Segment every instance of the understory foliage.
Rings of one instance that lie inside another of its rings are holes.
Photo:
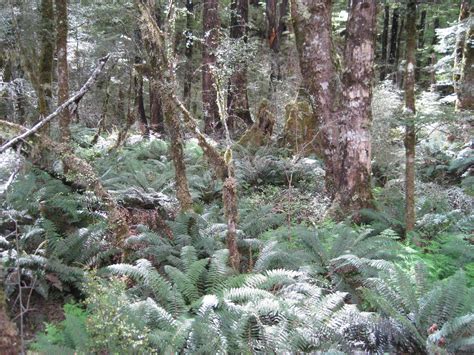
[[[260,149],[253,158],[235,156],[240,187],[238,246],[242,257],[240,274],[229,267],[225,240],[226,230],[219,195],[222,187],[213,180],[200,149],[191,141],[185,149],[194,207],[192,211],[180,213],[169,182],[172,171],[165,142],[155,139],[133,141],[117,152],[107,153],[108,144],[75,148],[94,165],[104,184],[130,216],[131,234],[125,242],[126,255],[118,260],[119,250],[113,249],[107,228],[106,215],[100,201],[80,186],[67,184],[53,173],[27,166],[9,188],[2,217],[2,228],[10,233],[1,239],[7,294],[13,299],[18,291],[18,271],[24,284],[46,299],[67,293],[75,293],[78,303],[64,305],[65,319],[58,323],[48,323],[30,347],[37,352],[114,353],[122,352],[157,353],[213,353],[352,352],[357,350],[374,353],[402,351],[412,353],[454,353],[471,349],[474,331],[473,304],[474,262],[471,235],[470,197],[460,188],[453,186],[442,189],[430,181],[419,185],[419,217],[416,232],[408,238],[403,238],[402,207],[397,207],[397,180],[377,191],[378,211],[366,211],[369,224],[360,226],[332,222],[317,211],[301,208],[313,200],[324,201],[321,168],[317,159],[288,159],[283,150]],[[147,216],[154,212],[167,227],[150,223]],[[304,194],[311,187],[313,195]],[[86,130],[82,140],[88,142]]]

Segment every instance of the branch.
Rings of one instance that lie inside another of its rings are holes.
[[[44,126],[49,122],[56,117],[63,111],[67,108],[72,105],[77,105],[82,98],[90,89],[95,82],[102,71],[106,63],[110,57],[110,53],[104,57],[100,59],[98,65],[81,89],[77,92],[71,97],[57,108],[53,113],[46,117],[41,120],[30,129],[23,133],[10,140],[4,144],[0,148],[0,153],[2,153],[6,150],[19,142],[23,141],[30,136],[36,133]]]

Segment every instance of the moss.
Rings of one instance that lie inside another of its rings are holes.
[[[275,117],[273,113],[270,108],[270,102],[265,99],[261,101],[257,114],[257,119],[255,123],[251,126],[241,138],[238,143],[244,146],[249,146],[258,147],[269,143],[273,132],[273,128],[275,123]]]
[[[296,153],[306,155],[315,154],[319,156],[319,143],[317,138],[318,126],[317,122],[314,117],[312,109],[310,105],[307,101],[297,101],[288,104],[285,108],[285,124],[282,145],[292,150]]]

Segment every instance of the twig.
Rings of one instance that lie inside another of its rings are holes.
[[[81,89],[77,92],[70,98],[58,107],[57,107],[55,111],[46,117],[41,120],[30,129],[18,136],[10,140],[4,144],[0,148],[0,153],[2,153],[6,150],[19,142],[24,140],[33,134],[37,133],[40,129],[53,119],[58,116],[61,112],[70,106],[76,107],[79,102],[82,98],[89,90],[95,82],[102,71],[106,63],[110,57],[110,53],[104,57],[99,59],[99,63],[98,65]]]

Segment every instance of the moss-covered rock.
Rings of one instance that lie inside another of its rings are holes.
[[[317,138],[318,126],[317,121],[315,120],[311,106],[307,101],[295,101],[286,105],[285,110],[285,123],[283,135],[281,142],[283,146],[292,150],[297,154],[308,155],[315,154],[319,156],[320,148],[318,137]]]
[[[275,123],[275,117],[274,113],[270,110],[270,103],[267,99],[263,99],[260,104],[257,114],[257,118],[255,123],[249,128],[241,138],[238,143],[241,145],[246,146],[258,147],[269,143],[273,132],[273,128]]]

